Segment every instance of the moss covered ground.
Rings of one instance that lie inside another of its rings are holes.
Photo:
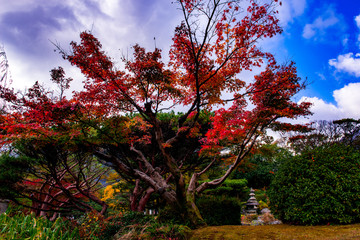
[[[194,231],[190,240],[239,240],[244,239],[248,240],[255,239],[264,240],[269,239],[290,240],[331,240],[360,239],[360,224],[345,225],[313,226],[297,226],[282,224],[280,225],[250,226],[218,226],[201,228]]]

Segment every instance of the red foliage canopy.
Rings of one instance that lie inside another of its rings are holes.
[[[203,142],[203,152],[218,152],[225,147],[237,145],[232,165],[224,175],[210,182],[196,186],[197,178],[211,167],[212,163],[199,172],[195,171],[186,191],[191,195],[202,191],[208,187],[221,184],[240,163],[266,129],[277,123],[278,118],[294,118],[309,114],[309,103],[296,104],[291,98],[304,87],[297,73],[294,63],[282,66],[277,64],[271,53],[261,51],[257,46],[261,39],[270,38],[281,32],[276,15],[276,0],[262,4],[255,0],[250,0],[246,3],[238,0],[177,0],[184,17],[182,23],[176,28],[170,52],[170,60],[168,68],[161,60],[161,50],[155,49],[152,53],[137,45],[133,46],[134,60],[124,59],[126,69],[122,70],[117,69],[111,58],[105,54],[99,41],[89,32],[80,33],[81,43],[71,42],[72,51],[70,54],[61,50],[63,57],[79,68],[86,78],[83,91],[76,93],[71,100],[62,99],[54,103],[49,100],[43,90],[36,85],[29,92],[27,96],[31,101],[22,98],[20,108],[5,117],[9,120],[2,125],[4,135],[1,139],[10,139],[11,134],[17,137],[28,137],[32,134],[39,135],[47,135],[54,131],[54,126],[61,126],[72,123],[68,131],[60,131],[65,135],[83,135],[85,139],[94,134],[88,134],[92,131],[110,135],[106,143],[112,145],[111,151],[104,149],[105,142],[93,142],[96,155],[104,161],[111,162],[117,171],[136,179],[140,179],[162,195],[170,203],[176,203],[182,206],[181,201],[190,201],[186,196],[185,182],[182,171],[182,161],[172,151],[178,143],[195,136]],[[178,132],[174,135],[166,136],[163,131],[163,121],[157,116],[165,109],[174,109],[180,105],[185,111],[174,125]],[[162,165],[171,176],[173,186],[168,183],[169,179],[161,175],[143,150],[150,144],[155,144],[156,151],[161,155]],[[212,128],[204,135],[199,134],[199,117],[202,111],[211,111],[222,104],[212,119]],[[239,72],[266,65],[265,70],[254,77],[253,81],[239,79]],[[113,129],[121,138],[121,142],[113,140],[115,135],[102,132],[102,122],[114,122]],[[145,137],[135,138],[132,134],[135,125]],[[278,129],[283,126],[287,131],[293,129],[292,125],[277,124]],[[124,114],[138,113],[138,117],[132,120]],[[131,152],[134,164],[130,163],[130,157],[123,157]],[[122,154],[111,154],[115,149],[121,149]],[[224,92],[232,94],[231,98],[225,98]],[[114,121],[114,117],[119,117],[120,121]],[[224,108],[229,103],[233,103],[230,107]],[[3,96],[9,93],[3,90]],[[64,74],[57,74],[63,78]]]

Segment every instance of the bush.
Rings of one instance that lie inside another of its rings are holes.
[[[90,239],[95,240],[97,239],[102,240],[111,239],[117,233],[128,226],[139,225],[143,225],[152,220],[154,217],[145,215],[139,212],[133,212],[119,213],[110,217],[106,217],[96,212],[90,212],[85,214],[75,221],[74,220],[74,225],[78,226],[79,231],[81,239]]]
[[[147,239],[151,240],[156,239],[162,239],[166,240],[171,239],[177,240],[188,239],[191,232],[190,228],[186,226],[173,224],[171,223],[165,224],[161,224],[154,220],[152,220],[144,224],[138,224],[126,226],[121,229],[114,237],[113,239],[129,240],[138,239]]]
[[[116,234],[110,239],[132,239],[175,239],[179,240],[182,239],[187,239],[191,232],[191,229],[186,226],[181,225],[170,222],[166,223],[162,223],[157,220],[152,216],[147,216],[141,213],[135,212],[130,212],[123,215],[119,224],[117,224],[118,230]],[[105,239],[104,237],[99,239]]]
[[[157,220],[162,223],[182,224],[183,224],[191,226],[190,225],[190,223],[184,223],[182,218],[181,215],[182,214],[180,210],[177,208],[172,207],[167,205],[159,211],[159,214]]]
[[[2,154],[0,157],[0,198],[13,200],[17,198],[23,192],[23,188],[19,187],[23,185],[17,184],[22,181],[26,170],[30,167],[31,159],[23,157],[14,157],[7,154]]]
[[[258,207],[260,211],[265,208],[268,208],[268,204],[265,202],[261,200],[259,202],[258,200],[259,206]]]
[[[226,179],[222,185],[213,189],[208,189],[204,191],[204,194],[208,195],[219,196],[234,197],[243,200],[247,199],[249,190],[247,186],[248,183],[246,179]]]
[[[10,217],[9,215],[5,214],[0,214],[0,239],[37,239],[41,240],[50,239],[65,240],[80,239],[78,229],[74,229],[71,225],[69,221],[64,220],[60,218],[53,222],[43,218],[37,218],[33,215],[26,215],[21,213]]]
[[[175,239],[179,240],[183,239],[187,239],[191,231],[188,227],[171,223],[165,224],[158,223],[152,216],[146,216],[142,213],[130,212],[107,218],[94,212],[91,212],[76,220],[70,220],[59,218],[52,222],[44,218],[37,218],[33,215],[26,215],[22,213],[11,216],[4,214],[0,214],[0,239],[37,239],[41,240],[52,239],[62,240],[83,239],[99,240],[122,239]]]
[[[290,156],[291,156],[290,152],[286,149],[280,147],[275,144],[266,144],[257,149],[257,153],[250,155],[248,160],[242,165],[233,173],[232,178],[239,179],[246,179],[248,182],[248,186],[255,189],[268,188],[272,181],[282,161]]]
[[[191,231],[188,227],[181,225],[170,223],[159,223],[153,216],[145,215],[139,212],[127,212],[118,214],[107,218],[95,212],[91,212],[74,221],[74,226],[77,226],[79,230],[80,239],[102,240],[119,239],[173,239],[186,239]]]
[[[239,200],[235,198],[209,196],[202,196],[197,199],[197,205],[199,209],[202,216],[207,224],[212,226],[225,225],[237,225],[241,224],[241,204]]]
[[[282,164],[271,185],[268,193],[273,213],[284,222],[311,225],[332,223],[341,224],[359,222],[360,218],[360,152],[351,147],[338,144],[318,147],[312,150],[305,151],[301,154],[290,159]]]

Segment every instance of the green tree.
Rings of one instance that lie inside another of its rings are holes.
[[[291,157],[292,155],[289,150],[280,147],[276,144],[265,144],[261,146],[251,155],[248,158],[241,167],[233,174],[232,178],[237,179],[246,179],[248,182],[248,186],[256,189],[265,188],[269,187],[281,163],[286,159]]]
[[[287,223],[312,225],[319,224],[335,223],[337,224],[352,223],[360,221],[360,199],[359,195],[360,187],[360,152],[352,147],[341,144],[327,144],[310,150],[306,150],[300,154],[290,158],[282,164],[273,181],[268,192],[272,210],[278,218]]]

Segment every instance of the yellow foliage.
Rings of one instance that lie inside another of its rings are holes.
[[[121,179],[120,175],[115,171],[113,171],[109,172],[107,175],[104,175],[104,180],[105,178],[107,182],[110,182],[116,180]]]
[[[120,190],[116,189],[118,191],[115,191],[115,190],[112,185],[109,185],[105,187],[103,196],[104,197],[100,200],[105,201],[114,197],[115,192],[119,192],[119,191]]]

